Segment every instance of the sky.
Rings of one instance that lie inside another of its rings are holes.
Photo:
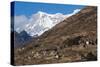
[[[86,6],[80,5],[76,5],[62,4],[58,4],[44,3],[30,2],[23,2],[15,1],[14,8],[14,12],[16,16],[20,15],[31,16],[33,14],[38,12],[39,11],[45,12],[51,14],[60,13],[64,14],[68,14],[72,13],[75,9],[81,9],[85,7]]]

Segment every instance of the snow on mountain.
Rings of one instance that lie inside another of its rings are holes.
[[[50,29],[58,23],[64,20],[65,16],[61,14],[49,14],[42,12],[39,11],[37,14],[33,15],[31,19],[30,18],[30,23],[26,24],[25,27],[25,31],[28,31],[26,32],[32,36],[37,35],[37,34],[40,35],[44,32],[48,30],[49,29]],[[33,20],[33,18],[34,18],[34,19]]]
[[[64,15],[60,13],[53,14],[49,14],[44,12],[39,11],[35,14],[32,15],[29,19],[24,16],[21,16],[17,18],[16,16],[15,18],[15,30],[20,33],[20,32],[24,30],[31,36],[33,36],[38,35],[38,36],[45,32],[46,31],[50,29],[54,26],[62,21],[66,18],[80,11],[81,10],[76,9],[78,10],[74,10],[74,12],[70,14]],[[25,22],[26,23],[21,23],[21,22]],[[20,23],[19,25],[19,21],[21,21]],[[20,20],[17,19],[20,18]]]

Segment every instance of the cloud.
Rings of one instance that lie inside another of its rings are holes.
[[[14,29],[15,29],[20,32],[20,31],[24,30],[20,28],[22,27],[29,22],[29,20],[25,15],[21,15],[19,16],[14,16]]]

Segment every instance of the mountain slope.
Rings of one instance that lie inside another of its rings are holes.
[[[72,17],[67,18],[63,21],[52,28],[44,33],[34,42],[29,43],[28,45],[22,48],[19,48],[15,50],[15,65],[30,64],[35,64],[52,63],[56,63],[69,62],[86,61],[93,61],[97,60],[97,29],[97,7],[88,6],[80,11],[80,12],[76,14],[71,16]]]
[[[68,18],[62,22],[58,24],[50,30],[44,33],[44,34],[40,37],[44,39],[42,40],[43,42],[48,41],[52,43],[55,42],[59,44],[61,38],[62,36],[62,38],[67,36],[67,35],[71,36],[70,35],[78,33],[80,33],[84,32],[82,33],[94,31],[96,32],[97,26],[97,22],[96,24],[97,20],[97,16],[96,13],[97,15],[96,8],[94,7],[88,7],[86,8],[85,8],[78,13]],[[58,40],[59,38],[59,41],[56,42],[56,40]],[[55,40],[55,41],[52,40],[56,39]]]
[[[92,7],[88,7],[84,9],[78,13],[68,18],[62,22],[58,24],[52,29],[49,31],[48,30],[49,36],[54,34],[55,32],[58,33],[59,33],[59,35],[63,33],[66,33],[67,35],[70,34],[83,31],[91,31],[96,30],[97,25],[95,24],[97,24],[96,21],[97,23],[96,17],[97,19],[97,14],[96,16],[97,12],[95,10],[97,9]],[[50,34],[51,31],[56,31],[51,33]],[[63,31],[63,32],[60,31],[64,30]]]

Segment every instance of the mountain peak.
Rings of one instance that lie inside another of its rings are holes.
[[[70,16],[74,14],[80,10],[77,10],[75,11],[70,14],[65,14],[65,15],[61,13],[57,12],[59,13],[51,14],[41,11],[38,11],[35,15],[34,13],[30,19],[29,17],[29,21],[28,19],[27,23],[23,24],[22,26],[18,26],[15,30],[18,32],[22,32],[20,31],[24,30],[31,36],[33,36],[37,34],[40,35],[46,31],[50,29],[57,24],[61,22]],[[17,26],[17,25],[16,24],[16,26]]]
[[[32,18],[33,18],[30,23],[29,23],[24,26],[26,27],[22,29],[26,29],[24,30],[29,34],[31,35],[29,36],[40,35],[46,31],[50,29],[57,24],[65,19],[65,17],[68,17],[60,13],[53,14],[49,14],[45,12],[39,11],[35,14],[34,15]]]

